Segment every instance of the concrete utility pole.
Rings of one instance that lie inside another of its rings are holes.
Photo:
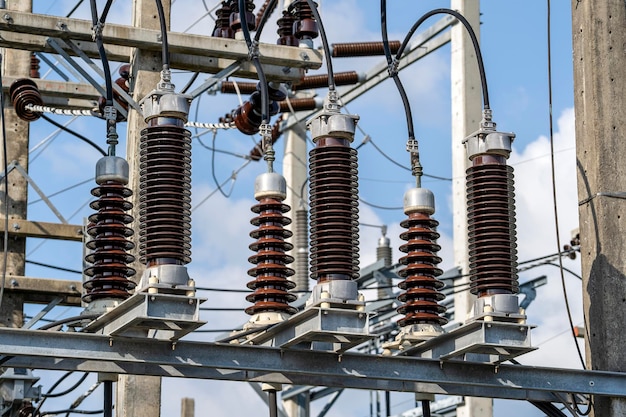
[[[181,399],[181,417],[194,417],[195,415],[195,402],[193,398],[192,398],[185,397]]]
[[[460,267],[463,275],[469,273],[468,230],[467,225],[465,173],[470,164],[462,140],[478,129],[481,118],[482,98],[480,80],[476,57],[469,35],[463,25],[459,23],[451,28],[451,79],[452,107],[452,155],[453,231],[454,261],[456,266]],[[465,404],[457,409],[457,416],[462,417],[487,417],[493,415],[493,401],[488,398],[477,398],[465,397]],[[478,37],[480,32],[479,10],[480,0],[451,0],[451,8],[459,12],[468,20]],[[455,320],[461,323],[465,321],[469,314],[475,298],[468,290],[454,294]],[[470,281],[468,276],[455,280],[455,286]]]
[[[619,197],[623,196],[626,173],[624,158],[626,151],[626,80],[624,76],[626,35],[626,9],[623,1],[585,2],[572,0],[572,17],[574,76],[579,208],[583,286],[583,303],[585,312],[587,335],[586,354],[588,369],[626,372],[626,293],[626,253],[624,201]],[[614,417],[626,415],[626,400],[603,397],[593,399],[593,416]]]
[[[7,165],[15,160],[24,170],[28,171],[29,122],[19,119],[13,109],[9,96],[5,93],[4,100],[4,126],[7,137],[7,155],[2,155],[2,159],[6,157]],[[18,171],[13,171],[8,176],[9,189],[6,190],[1,186],[4,191],[0,204],[0,221],[4,222],[6,209],[4,205],[8,203],[9,227],[12,227],[11,220],[25,220],[27,215],[27,197],[28,185],[26,180]],[[12,276],[25,276],[25,259],[26,237],[9,237],[8,247],[2,249],[8,251],[5,284],[9,282]],[[2,76],[29,77],[30,73],[30,52],[21,50],[5,49],[2,55]],[[0,311],[0,325],[8,327],[21,327],[23,323],[23,296],[16,294],[4,294]],[[28,12],[32,12],[32,0],[12,0],[6,2],[7,9]],[[0,146],[0,155],[4,152]]]
[[[161,377],[123,375],[119,377],[116,406],[117,417],[160,417],[161,393]],[[137,48],[132,55],[131,63],[132,73],[132,85],[133,99],[138,102],[157,86],[160,79],[160,72],[162,68],[162,58],[160,52],[142,50]],[[130,174],[129,188],[136,191],[132,198],[134,222],[132,226],[134,230],[139,231],[139,142],[141,130],[146,127],[143,116],[132,109],[129,113],[127,131],[127,156]],[[160,30],[160,25],[155,0],[133,0],[133,26],[148,29]],[[171,0],[162,0],[168,27],[170,23]],[[134,278],[138,282],[146,266],[136,261],[133,265],[137,272]],[[133,254],[138,258],[138,244]]]

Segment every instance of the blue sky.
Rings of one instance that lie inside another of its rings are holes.
[[[557,252],[550,182],[546,2],[482,0],[481,5],[481,42],[494,118],[500,130],[515,132],[514,152],[509,162],[516,168],[519,261]],[[252,163],[238,174],[229,199],[217,192],[194,211],[191,273],[200,287],[243,288],[248,280],[249,233],[254,179],[266,169],[262,163]],[[424,172],[443,177],[451,177],[450,50],[448,45],[400,73],[410,98]],[[573,117],[573,93],[570,2],[552,2],[552,50],[553,106],[561,244],[568,243],[571,231],[577,227]],[[528,310],[529,322],[539,325],[532,337],[541,349],[520,359],[524,364],[580,367],[568,329],[557,267],[545,266],[520,273],[520,282],[545,274],[550,278]],[[346,107],[360,116],[359,127],[390,157],[407,166],[406,125],[401,102],[392,82],[384,82]],[[99,154],[67,134],[60,134],[38,157],[34,151],[29,174],[48,195],[92,177]],[[164,381],[169,396],[163,402],[163,415],[178,415],[180,396],[195,396],[197,410],[212,409],[215,415],[256,413],[261,402],[246,384],[205,381]],[[373,204],[390,207],[401,207],[403,192],[413,184],[411,176],[382,157],[370,143],[359,150],[360,197]],[[379,2],[370,0],[322,1],[322,18],[331,42],[380,40]],[[211,152],[193,140],[193,207],[216,189],[211,170],[221,182],[245,162],[241,158],[217,153],[213,167]],[[430,9],[450,6],[446,1],[389,0],[388,19],[390,39],[401,39],[417,18]],[[77,269],[82,268],[82,250],[77,243],[41,242],[30,239],[26,259]],[[427,179],[422,184],[435,192],[444,268],[452,267],[452,240],[451,195],[450,182]],[[92,211],[84,204],[91,200],[91,182],[50,198],[63,214],[77,224]],[[212,122],[238,105],[237,96],[205,95],[193,104],[190,120]],[[361,222],[388,226],[397,261],[402,210],[383,210],[361,205]],[[329,415],[362,417],[369,416],[369,393],[353,391],[342,395]],[[192,22],[188,15],[200,16],[204,9],[200,1],[178,0],[173,4],[172,30],[185,31]],[[215,147],[246,155],[252,147],[252,139],[234,131],[220,131],[215,138]],[[244,313],[205,313],[206,329],[237,327],[248,318]],[[105,146],[104,123],[88,118],[78,118],[70,127]],[[374,261],[376,241],[381,231],[365,226],[360,231],[362,267]],[[334,59],[335,71],[356,70],[365,72],[383,58]],[[205,293],[207,307],[244,307],[248,304],[242,296]],[[524,403],[497,402],[495,415],[522,416],[542,415]],[[52,3],[34,0],[35,12],[64,16],[76,2],[67,0]],[[565,277],[577,324],[582,323],[580,283],[570,275]],[[30,220],[56,221],[53,215],[31,190],[29,214]],[[41,120],[31,124],[31,149],[54,130],[52,126]],[[130,2],[117,2],[111,12],[110,21],[130,24]],[[78,279],[79,275],[70,275],[28,264],[26,275]],[[410,408],[410,395],[392,394],[393,415]],[[206,17],[188,32],[206,34],[213,29],[213,21]],[[250,397],[250,402],[232,404],[222,401],[225,395]],[[273,42],[275,28],[269,23],[262,39]],[[175,80],[180,89],[191,74],[177,72]],[[76,17],[88,19],[87,3],[78,9]],[[579,261],[565,260],[567,267],[579,272]],[[280,168],[283,141],[276,144]],[[192,336],[201,340],[213,340],[214,334]],[[355,146],[362,142],[364,135],[360,130],[355,137]],[[201,136],[205,144],[211,145],[212,134]],[[70,312],[53,310],[53,318]]]

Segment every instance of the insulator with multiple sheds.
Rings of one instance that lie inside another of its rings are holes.
[[[359,277],[358,192],[358,176],[357,151],[350,146],[354,136],[354,131],[358,117],[351,115],[341,114],[336,106],[328,105],[323,115],[308,121],[315,146],[310,152],[310,262],[311,278],[318,282],[310,300],[312,306],[324,297],[333,299],[356,300],[358,295],[354,279]]]
[[[318,75],[304,76],[301,81],[292,85],[291,88],[294,91],[299,91],[309,89],[324,88],[328,88],[328,74],[320,74]],[[363,81],[365,76],[355,71],[347,71],[343,72],[338,72],[334,73],[335,86],[353,85]]]
[[[293,262],[294,258],[285,253],[293,248],[293,244],[284,241],[293,234],[283,227],[290,224],[291,220],[283,214],[289,211],[290,207],[282,202],[286,197],[286,181],[280,174],[270,172],[259,175],[255,182],[255,198],[258,202],[251,210],[259,215],[251,220],[251,224],[257,227],[249,236],[257,240],[248,247],[257,253],[247,260],[256,266],[247,271],[249,275],[255,278],[246,285],[254,292],[246,297],[246,300],[255,304],[245,309],[247,314],[254,316],[251,320],[252,325],[263,325],[281,321],[289,315],[294,314],[298,310],[288,304],[298,298],[288,291],[294,288],[296,284],[288,279],[295,271],[287,266]]]
[[[299,40],[294,35],[294,30],[293,28],[295,20],[294,16],[287,10],[283,10],[282,15],[277,21],[278,26],[277,33],[279,36],[277,43],[278,45],[293,46],[299,46]]]
[[[505,163],[511,151],[514,134],[495,131],[496,124],[491,120],[491,110],[487,109],[483,112],[483,118],[480,129],[464,141],[468,157],[472,161],[472,165],[467,171],[467,207],[468,217],[470,278],[471,286],[470,291],[478,297],[474,307],[474,320],[488,315],[494,320],[514,321],[521,322],[526,316],[520,313],[517,295],[519,287],[516,269],[517,263],[514,203],[513,169]]]
[[[36,105],[40,106],[44,104],[40,93],[37,84],[33,81],[27,78],[22,78],[14,81],[11,85],[9,91],[9,95],[15,111],[19,118],[25,121],[31,122],[37,120],[41,117],[40,113],[32,111],[27,108],[30,105]]]
[[[516,234],[514,220],[514,207],[513,168],[507,165],[504,157],[483,156],[473,159],[473,166],[467,170],[467,199],[471,285],[470,292],[480,297],[496,294],[517,294],[519,290],[516,272]]]
[[[191,296],[195,295],[195,283],[188,275],[186,266],[191,260],[191,134],[185,127],[192,97],[174,92],[174,86],[162,74],[162,79],[158,86],[140,102],[148,127],[142,130],[140,140],[139,183],[139,251],[140,261],[145,264],[146,268],[140,282],[140,291],[146,290],[150,293],[167,293]]]
[[[295,210],[295,216],[294,227],[296,232],[295,241],[295,274],[293,280],[296,284],[295,290],[300,291],[309,291],[309,250],[308,227],[308,211],[303,208]]]
[[[231,10],[230,19],[230,27],[235,34],[242,31],[242,23],[240,17],[239,4],[238,0],[230,0],[228,4]],[[256,26],[256,19],[253,11],[255,7],[253,0],[246,0],[245,3],[246,10],[245,11],[247,27],[251,31],[255,30]]]
[[[121,89],[127,93],[129,92],[129,81],[131,68],[129,64],[123,64],[118,71],[119,77],[114,81]],[[116,90],[113,90],[113,98],[124,110],[128,111],[128,104]],[[106,99],[103,97],[98,98],[98,108],[101,114],[104,114],[105,112]],[[121,112],[117,112],[117,122],[125,121],[125,117]]]
[[[328,88],[328,74],[318,74],[320,75],[304,76],[299,82],[295,83],[291,86],[291,91],[300,91],[309,89]],[[220,84],[220,92],[228,94],[251,94],[257,90],[257,83],[249,82],[237,82],[235,88],[235,82],[231,81],[222,81]],[[354,85],[364,80],[364,75],[354,71],[347,71],[343,72],[338,72],[334,73],[335,86]]]
[[[133,205],[125,199],[133,194],[131,190],[125,186],[128,182],[129,167],[124,159],[114,156],[106,156],[98,161],[96,168],[96,181],[99,186],[91,190],[91,194],[99,198],[90,204],[91,208],[98,211],[89,217],[90,224],[87,228],[87,232],[91,238],[85,245],[91,252],[85,256],[85,260],[90,266],[86,268],[84,272],[89,278],[83,285],[86,291],[82,298],[87,303],[98,302],[104,308],[112,300],[123,300],[128,298],[136,284],[128,278],[135,274],[135,270],[127,265],[134,261],[134,257],[127,252],[135,247],[129,239],[133,234],[133,230],[126,226],[134,220],[127,212],[131,209]],[[90,306],[93,311],[95,306]]]
[[[212,34],[213,37],[230,38],[235,38],[235,32],[231,29],[230,24],[230,16],[232,11],[228,1],[222,1],[220,7],[216,10],[216,14],[215,27]]]
[[[262,102],[259,84],[256,91],[252,93],[248,101],[244,102],[243,104],[233,111],[233,117],[234,123],[240,132],[249,135],[258,134],[260,125],[263,121],[262,112]],[[269,116],[277,114],[279,109],[278,101],[284,100],[286,96],[285,92],[279,87],[274,87],[271,82],[268,86],[270,103],[270,112]]]
[[[439,223],[430,216],[434,213],[434,197],[431,191],[421,188],[413,188],[406,192],[404,199],[404,210],[409,218],[401,222],[401,226],[407,229],[400,237],[407,242],[398,248],[405,254],[399,261],[404,267],[397,274],[405,279],[397,285],[404,291],[397,297],[402,304],[397,311],[405,316],[397,322],[402,327],[416,325],[410,332],[415,333],[423,332],[426,328],[428,333],[442,331],[439,326],[446,324],[448,320],[441,316],[447,309],[438,302],[443,300],[444,296],[439,290],[444,286],[443,282],[437,279],[443,272],[437,265],[441,262],[441,258],[436,255],[441,248],[436,242],[440,235],[435,230]]]
[[[159,118],[150,119],[148,127],[141,131],[140,155],[140,260],[148,266],[167,264],[185,265],[190,262],[191,234],[191,134],[184,126],[185,120],[176,118]]]
[[[36,56],[35,52],[32,52],[30,56],[30,78],[40,78],[40,71],[39,73],[40,65],[40,61],[38,57]]]
[[[318,37],[319,33],[318,26],[313,14],[313,12],[307,1],[308,0],[295,0],[290,3],[288,10],[294,16],[293,31],[293,35],[302,43],[310,47],[313,47],[312,40]]]
[[[332,57],[352,57],[375,56],[385,55],[383,42],[377,41],[379,42],[361,42],[339,43],[333,44],[331,45]],[[389,41],[389,47],[392,54],[395,54],[400,48],[402,42],[395,40],[397,41]]]

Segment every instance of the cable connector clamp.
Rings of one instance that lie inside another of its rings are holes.
[[[98,38],[102,38],[103,29],[105,24],[103,23],[105,22],[98,21],[97,24],[92,27],[92,40],[95,42]]]
[[[259,52],[259,43],[257,40],[253,40],[249,48],[248,55],[248,60],[253,61],[251,60],[258,59],[260,55]]]
[[[103,110],[103,118],[108,121],[117,121],[117,111],[115,107],[111,105],[112,106],[105,106]]]
[[[397,76],[399,71],[399,62],[396,57],[393,57],[392,61],[388,66],[388,70],[389,76],[393,78]]]
[[[410,153],[415,154],[419,153],[418,145],[418,141],[415,139],[408,139],[406,145],[406,150]]]

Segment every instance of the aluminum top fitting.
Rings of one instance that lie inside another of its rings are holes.
[[[434,195],[430,190],[423,188],[411,188],[404,195],[404,200],[403,204],[404,208],[404,213],[407,214],[418,212],[428,214],[434,214],[435,210],[435,200]]]
[[[472,160],[481,155],[494,155],[501,156],[508,158],[512,150],[512,144],[515,134],[513,133],[479,130],[473,135],[465,139],[463,142],[466,148],[468,159]]]
[[[313,143],[319,139],[325,137],[329,137],[342,138],[352,142],[354,138],[356,126],[359,119],[358,115],[343,114],[343,113],[325,110],[323,113],[307,122],[307,126],[311,131]]]
[[[146,122],[157,117],[172,118],[176,118],[187,122],[191,100],[191,96],[159,90],[154,90],[144,98],[141,102],[143,113]]]
[[[283,200],[286,198],[287,187],[285,178],[281,175],[275,172],[267,172],[256,177],[255,184],[254,197],[258,200],[267,197],[274,197]]]
[[[389,238],[385,236],[381,236],[378,240],[378,248],[383,247],[385,248],[390,246],[390,240]]]
[[[96,168],[96,183],[100,185],[108,181],[115,181],[123,184],[127,184],[129,180],[129,166],[126,160],[117,156],[105,156],[97,161]]]

